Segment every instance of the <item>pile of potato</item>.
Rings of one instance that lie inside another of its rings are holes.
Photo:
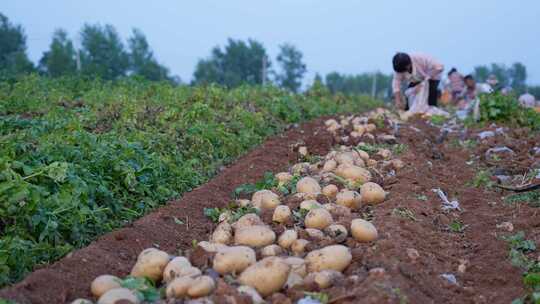
[[[373,181],[377,167],[390,165],[395,170],[402,168],[404,163],[393,158],[391,151],[382,149],[373,155],[343,145],[315,163],[299,163],[292,166],[289,172],[281,172],[275,176],[281,187],[297,177],[296,193],[284,197],[274,189],[267,189],[255,192],[250,199],[237,200],[238,206],[253,206],[260,214],[250,213],[233,222],[230,216],[223,213],[219,223],[207,241],[198,242],[198,246],[214,257],[208,269],[201,269],[192,265],[187,257],[175,256],[154,248],[145,249],[139,255],[130,276],[148,278],[165,289],[165,297],[169,299],[204,299],[210,301],[217,284],[215,276],[208,275],[209,269],[216,273],[243,294],[250,296],[254,303],[263,303],[263,298],[292,287],[316,286],[320,289],[328,288],[344,278],[343,271],[352,263],[351,249],[378,238],[378,231],[372,223],[361,218],[360,210],[366,206],[374,206],[385,201],[387,194],[381,186]],[[111,304],[121,300],[129,301],[121,303],[141,303],[134,292],[119,285],[120,279],[111,275],[103,275],[96,278],[90,286],[98,304]],[[325,123],[329,131],[337,131],[350,123],[353,127],[349,136],[371,135],[377,128],[365,117],[347,117],[338,121],[331,119]],[[303,157],[309,153],[306,147],[300,147],[299,154]],[[73,303],[92,303],[78,300]]]

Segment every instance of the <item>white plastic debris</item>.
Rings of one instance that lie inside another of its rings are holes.
[[[305,297],[301,299],[296,303],[299,304],[322,304],[322,303],[312,298],[309,297]]]
[[[540,147],[534,147],[533,150],[534,154],[536,155],[540,155]]]
[[[483,131],[478,134],[478,136],[480,139],[484,139],[495,136],[495,132],[491,131]]]
[[[461,210],[459,202],[457,200],[451,201],[449,201],[445,193],[439,188],[435,189],[432,189],[433,192],[437,193],[440,198],[441,198],[443,205],[442,209],[445,210]]]
[[[445,274],[441,274],[441,278],[442,277],[448,281],[449,282],[455,285],[457,285],[457,280],[455,276],[456,275],[454,275],[450,273],[443,273]]]

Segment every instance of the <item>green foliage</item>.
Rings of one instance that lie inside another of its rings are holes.
[[[40,71],[51,77],[56,77],[75,74],[77,69],[76,62],[76,52],[72,42],[67,36],[67,32],[61,29],[59,29],[54,32],[52,42],[48,51],[44,52],[42,58],[40,59],[39,66]]]
[[[288,44],[280,45],[280,52],[277,57],[277,61],[281,68],[281,73],[276,75],[276,79],[278,84],[283,88],[288,89],[296,93],[300,87],[302,83],[302,79],[307,70],[305,64],[302,60],[303,55],[299,50],[292,45]]]
[[[489,171],[485,170],[479,170],[474,178],[470,183],[470,185],[476,188],[485,187],[489,188],[493,187],[494,183],[491,179],[491,174]]]
[[[126,75],[129,65],[129,59],[128,54],[125,50],[121,39],[114,27],[111,25],[102,26],[98,24],[94,25],[85,24],[81,31],[81,40],[82,48],[81,53],[82,71],[84,75],[97,76],[106,80],[113,80]]]
[[[448,226],[448,227],[451,232],[458,233],[462,233],[468,225],[463,225],[463,224],[461,221],[457,220],[453,220]]]
[[[231,204],[225,208],[204,208],[204,215],[211,219],[212,221],[216,223],[220,222],[222,215],[224,215],[227,217],[228,221],[232,223],[235,222],[243,216],[247,214],[252,213],[258,214],[257,209],[251,206],[240,206],[233,204]]]
[[[154,302],[160,300],[161,296],[159,289],[157,289],[152,281],[146,278],[140,278],[132,277],[128,276],[128,277],[121,281],[120,284],[123,287],[135,291],[138,298],[142,301],[150,302]]]
[[[499,83],[496,89],[505,87],[510,86],[519,93],[523,93],[526,86],[527,74],[526,68],[521,62],[516,62],[509,67],[503,64],[493,63],[489,66],[485,65],[475,67],[473,73],[476,80],[480,82],[485,82],[490,75],[494,75],[498,78]]]
[[[364,143],[357,146],[356,149],[365,151],[366,152],[371,155],[376,153],[381,149],[389,149],[395,155],[399,155],[405,152],[408,148],[409,147],[405,144],[396,144],[392,145],[388,144],[370,144]]]
[[[515,96],[511,95],[505,95],[498,93],[486,94],[480,96],[481,121],[494,121],[510,123],[520,127],[528,127],[539,132],[540,128],[540,114],[529,108],[525,108],[521,106]]]
[[[413,221],[417,221],[417,220],[413,211],[405,207],[397,207],[392,210],[392,215],[396,217],[400,217],[405,219]]]
[[[210,58],[201,60],[197,63],[194,74],[194,84],[209,84],[214,83],[226,86],[231,88],[240,86],[246,84],[253,85],[262,84],[262,64],[265,59],[269,70],[271,64],[264,47],[260,42],[250,39],[246,42],[240,40],[228,39],[228,43],[223,50],[217,46],[213,49]]]
[[[447,120],[448,119],[444,116],[440,115],[432,115],[430,119],[432,123],[439,126],[444,124]]]
[[[540,190],[535,190],[537,191],[530,191],[522,193],[513,194],[508,196],[504,199],[506,203],[512,204],[517,203],[526,203],[530,205],[532,207],[540,207]]]
[[[325,304],[329,302],[329,298],[330,299],[328,294],[321,292],[304,292],[305,296],[312,299],[317,301],[321,303],[321,304]]]
[[[249,195],[260,190],[268,190],[273,188],[277,186],[278,182],[273,173],[271,172],[265,172],[262,180],[259,181],[254,184],[245,184],[241,185],[234,190],[234,197],[239,197],[242,195]]]
[[[6,16],[0,13],[0,77],[6,77],[15,76],[22,73],[27,73],[33,71],[33,64],[28,58],[26,52],[26,36],[23,29],[20,25],[15,25],[10,22]]]
[[[204,87],[189,87],[127,79],[116,83],[63,77],[52,79],[30,75],[17,82],[0,82],[0,252],[0,286],[19,280],[36,265],[54,261],[75,248],[85,246],[97,237],[142,216],[158,206],[205,182],[216,173],[219,167],[232,161],[270,136],[285,129],[287,125],[325,115],[369,109],[380,104],[364,97],[338,98],[330,95],[318,96],[296,95],[272,87],[258,88],[243,87],[232,90],[214,86]]]
[[[502,238],[508,242],[510,248],[509,257],[513,265],[521,268],[524,270],[523,275],[523,282],[528,293],[522,298],[515,299],[512,303],[531,303],[536,304],[540,303],[540,262],[528,258],[526,254],[536,250],[536,245],[533,240],[525,240],[525,232],[520,231],[514,235]]]
[[[169,80],[169,73],[168,69],[157,62],[144,34],[139,29],[133,29],[132,36],[128,40],[129,50],[129,56],[130,70],[133,75],[141,76],[148,80],[158,81],[163,80]]]

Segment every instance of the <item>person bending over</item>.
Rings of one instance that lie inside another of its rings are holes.
[[[438,87],[444,67],[442,64],[430,56],[422,54],[410,54],[400,52],[394,55],[392,62],[395,73],[393,79],[392,85],[396,107],[399,109],[409,110],[409,105],[405,102],[404,104],[401,89],[402,84],[405,83],[408,88],[414,87],[425,81],[429,84],[428,104],[431,106],[437,106]]]

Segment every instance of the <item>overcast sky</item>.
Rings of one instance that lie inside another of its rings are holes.
[[[530,84],[540,84],[540,0],[459,0],[449,1],[417,0],[397,1],[281,0],[265,1],[243,0],[152,1],[132,0],[100,0],[84,1],[62,0],[1,0],[0,12],[5,13],[12,22],[23,25],[26,31],[30,57],[36,62],[48,47],[54,28],[65,28],[76,41],[83,23],[108,23],[114,25],[124,39],[129,35],[132,27],[137,27],[145,33],[159,61],[167,66],[185,81],[190,81],[197,60],[208,56],[213,45],[223,45],[228,37],[240,39],[254,38],[263,43],[274,60],[280,43],[287,42],[294,44],[302,51],[309,71],[306,79],[311,80],[316,72],[323,74],[333,71],[356,73],[377,70],[391,72],[391,57],[397,50],[428,53],[441,60],[447,68],[455,66],[467,74],[475,65],[496,62],[510,64],[518,60],[527,66]]]

